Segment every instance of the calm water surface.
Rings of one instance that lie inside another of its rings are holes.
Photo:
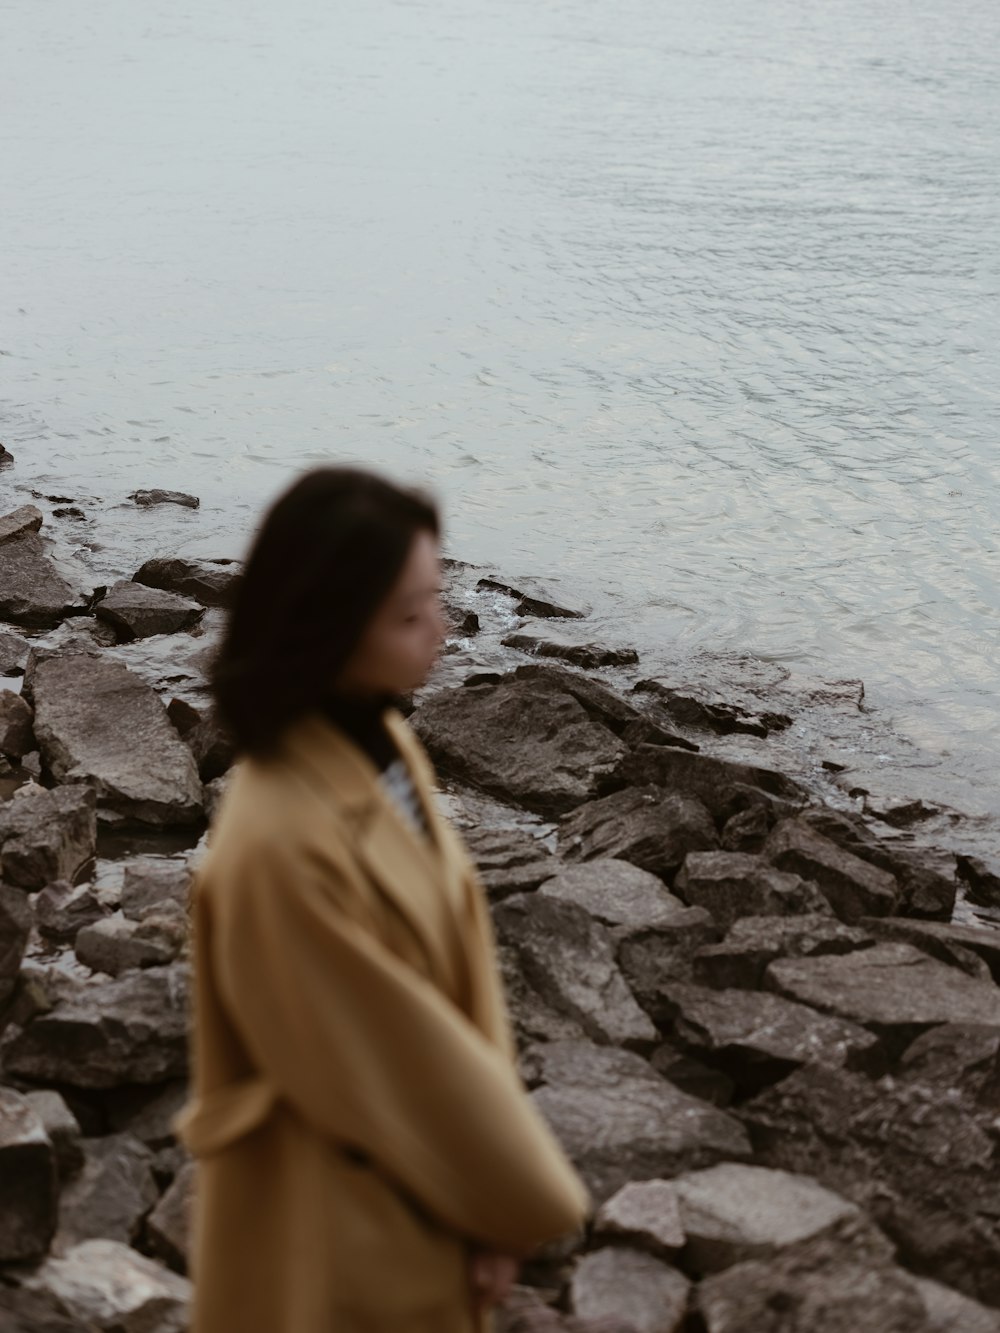
[[[602,633],[646,649],[746,651],[817,674],[858,676],[903,733],[990,786],[1000,753],[998,522],[1000,518],[1000,6],[995,1],[647,0],[364,1],[158,0],[0,0],[0,169],[5,186],[0,219],[0,433],[19,461],[2,481],[103,500],[85,534],[130,569],[145,526],[156,525],[158,548],[236,554],[261,503],[303,465],[357,458],[434,485],[446,502],[452,552],[517,572],[551,573],[594,606]],[[154,518],[114,506],[138,485],[196,490],[203,510]]]

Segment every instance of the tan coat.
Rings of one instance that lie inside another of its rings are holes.
[[[403,716],[392,712],[388,724],[417,787],[433,839],[413,830],[383,790],[373,763],[344,734],[317,715],[294,727],[279,759],[241,762],[234,772],[195,883],[193,904],[195,948],[194,1087],[177,1129],[199,1163],[193,1262],[196,1295],[193,1333],[483,1333],[493,1320],[473,1313],[466,1271],[470,1243],[523,1253],[582,1225],[591,1204],[585,1189],[519,1080],[485,897],[459,836],[434,808],[432,768]]]

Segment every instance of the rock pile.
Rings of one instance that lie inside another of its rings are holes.
[[[765,738],[789,725],[786,715],[643,683],[630,694],[549,659],[426,689],[411,717],[446,782],[489,897],[526,1086],[584,1176],[597,1208],[585,1232],[537,1254],[498,1319],[498,1333],[938,1333],[1000,1333],[1000,934],[951,923],[956,863],[823,804],[804,783],[762,763],[737,761],[716,747],[729,735]],[[0,626],[8,674],[24,671],[23,691],[0,696],[0,731],[13,790],[0,804],[0,1326],[15,1333],[182,1332],[188,1323],[188,1218],[195,1170],[170,1130],[186,1092],[188,854],[129,855],[113,881],[94,874],[99,831],[143,828],[149,836],[196,838],[232,753],[202,702],[163,697],[121,658],[144,635],[162,635],[189,662],[203,607],[226,603],[239,570],[229,562],[148,561],[134,579],[83,605],[50,565],[36,510],[0,519],[0,606],[30,637]],[[483,592],[510,597],[521,616],[581,619],[544,590],[485,580]],[[30,636],[73,612],[73,632],[41,642]]]

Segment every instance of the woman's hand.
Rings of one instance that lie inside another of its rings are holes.
[[[477,1310],[481,1310],[503,1302],[509,1294],[518,1276],[521,1260],[511,1255],[489,1250],[472,1250],[469,1261],[469,1272],[473,1295]]]

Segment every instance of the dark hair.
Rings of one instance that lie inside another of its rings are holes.
[[[435,503],[418,492],[400,488],[372,473],[352,468],[322,468],[307,473],[279,498],[265,516],[248,556],[222,643],[210,673],[217,714],[239,751],[260,755],[274,750],[283,732],[293,721],[321,706],[371,618],[397,580],[418,531],[441,532]]]

